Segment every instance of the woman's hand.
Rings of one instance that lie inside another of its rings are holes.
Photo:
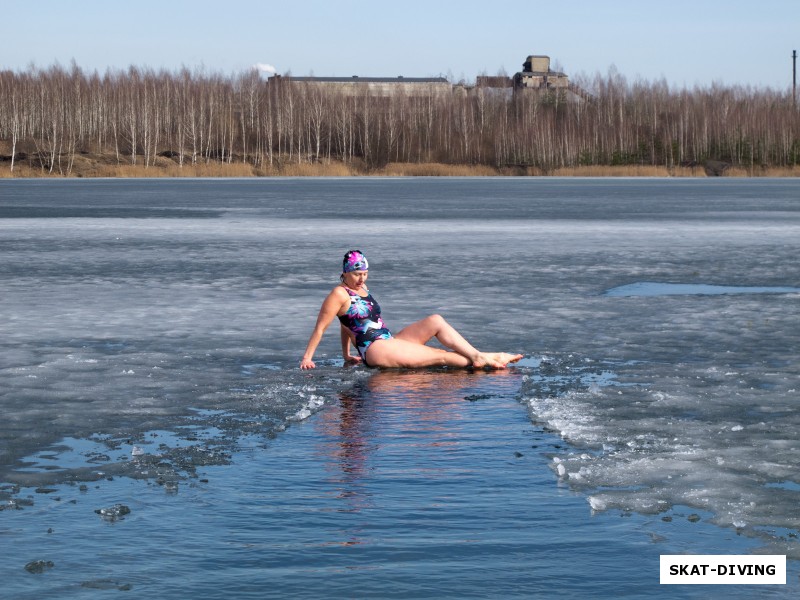
[[[353,365],[360,364],[363,362],[361,357],[359,356],[345,355],[344,358],[345,365]]]
[[[330,293],[323,303],[317,318],[315,326],[300,364],[302,370],[312,369],[317,368],[312,358],[317,347],[321,340],[325,330],[344,306],[345,302],[350,302],[348,293],[340,286],[336,286]]]

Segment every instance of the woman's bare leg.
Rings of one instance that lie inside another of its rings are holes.
[[[465,366],[503,368],[510,362],[515,362],[521,359],[523,355],[515,355],[504,353],[484,353],[477,350],[454,328],[440,315],[434,314],[408,326],[395,335],[395,339],[406,341],[419,345],[426,349],[436,351],[436,354],[423,351],[413,351],[414,360],[444,360],[449,362],[434,362],[416,366],[429,366],[435,364],[446,364],[450,366]],[[423,345],[435,337],[441,344],[454,352],[448,352]],[[452,355],[454,353],[467,360],[466,364],[454,356],[446,357],[440,356],[441,352]],[[406,347],[403,351],[411,351],[410,347]]]
[[[454,328],[440,315],[434,314],[412,324],[398,332],[395,337],[415,342],[419,344],[424,344],[435,338],[444,346],[471,360],[477,358],[480,352],[475,348]]]
[[[432,366],[468,367],[473,364],[471,360],[455,352],[429,346],[395,336],[394,338],[383,340],[377,340],[370,345],[367,351],[367,361],[370,366],[390,368],[418,368]]]

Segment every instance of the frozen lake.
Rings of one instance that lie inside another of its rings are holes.
[[[338,332],[330,330],[316,354],[320,370],[303,374],[297,367],[323,297],[337,281],[343,253],[350,248],[361,248],[370,259],[370,288],[381,303],[388,326],[394,329],[439,311],[480,349],[518,351],[526,356],[499,394],[525,413],[530,425],[552,438],[535,452],[549,477],[514,475],[517,484],[569,490],[590,515],[628,514],[659,521],[659,536],[694,516],[724,537],[733,533],[746,550],[800,558],[799,376],[800,367],[800,182],[789,180],[581,180],[499,179],[381,179],[0,181],[0,411],[0,538],[15,542],[25,528],[14,520],[48,501],[43,490],[121,478],[148,481],[173,492],[209,469],[231,469],[241,448],[281,439],[288,424],[323,422],[341,409],[342,395],[373,380],[374,371],[340,368]],[[493,384],[487,380],[457,396],[493,400]],[[683,535],[676,551],[702,554],[709,544]],[[0,574],[30,577],[16,565],[4,562]],[[466,506],[464,523],[477,517]]]

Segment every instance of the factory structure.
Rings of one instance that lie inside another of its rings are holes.
[[[515,74],[513,78],[513,87],[520,90],[531,89],[535,89],[539,90],[544,89],[569,89],[569,79],[567,75],[562,72],[552,71],[550,68],[550,57],[542,55],[534,55],[528,56],[523,65],[523,71]]]
[[[276,75],[269,81],[287,81],[328,90],[335,90],[346,96],[355,96],[367,91],[371,96],[380,97],[386,97],[401,93],[410,96],[424,95],[429,96],[442,96],[451,94],[454,86],[442,77],[431,78],[411,77],[363,77],[355,75],[351,77],[322,77],[308,76],[302,77]]]
[[[589,99],[589,94],[571,83],[566,73],[550,70],[550,56],[540,55],[530,55],[523,64],[523,70],[512,77],[498,76],[478,76],[475,85],[454,84],[442,77],[425,78],[421,77],[364,77],[355,75],[351,77],[329,77],[276,75],[269,79],[276,82],[284,81],[337,91],[346,96],[353,96],[366,92],[372,96],[385,97],[401,94],[411,97],[416,96],[429,96],[440,97],[456,92],[469,93],[476,88],[499,90],[510,95],[516,93],[549,91],[554,92],[562,92],[570,99]]]

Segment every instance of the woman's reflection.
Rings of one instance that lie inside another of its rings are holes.
[[[411,371],[380,371],[340,395],[338,406],[321,412],[314,424],[319,427],[319,454],[331,474],[329,481],[333,486],[337,498],[343,501],[340,512],[364,517],[363,524],[367,523],[366,514],[373,506],[373,495],[380,478],[395,477],[419,476],[418,465],[411,464],[410,449],[456,446],[461,442],[457,424],[470,403],[465,400],[478,384],[486,391],[487,378],[518,377],[513,371],[473,372],[458,370],[417,370]],[[346,526],[345,545],[361,544],[363,526],[351,522]]]

